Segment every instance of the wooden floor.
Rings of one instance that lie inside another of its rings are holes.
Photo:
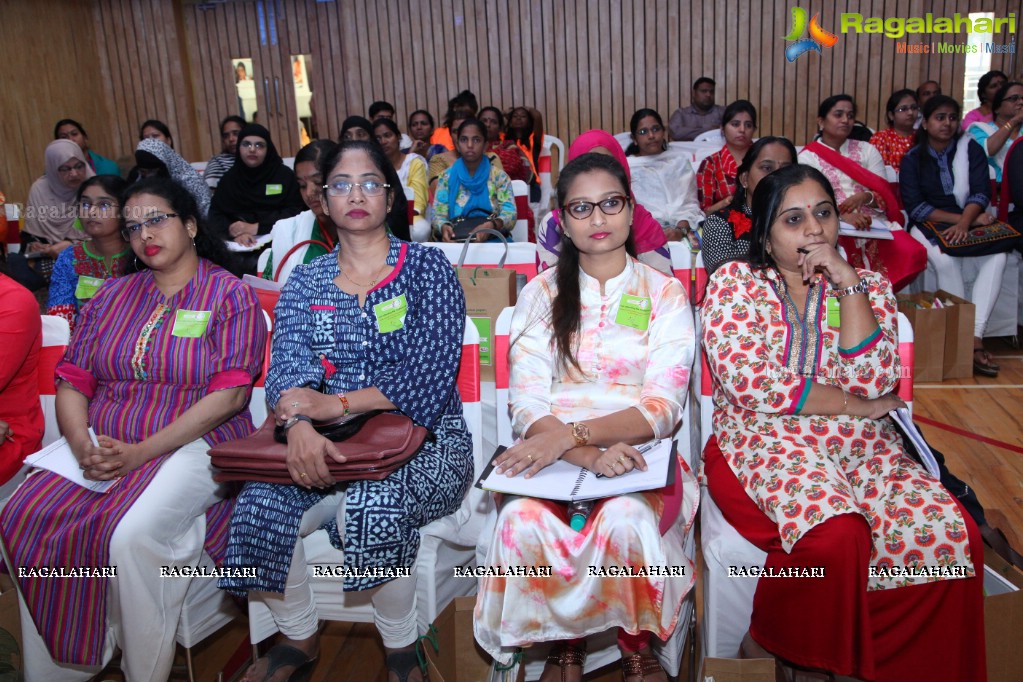
[[[989,524],[1001,528],[1015,548],[1023,549],[1023,454],[978,440],[977,436],[987,437],[1023,449],[1023,349],[1014,348],[1006,341],[997,340],[988,344],[1002,368],[998,379],[976,378],[915,385],[914,414],[941,422],[969,434],[962,435],[924,424],[921,429],[931,445],[944,453],[949,469],[974,488],[987,513]],[[382,644],[372,624],[329,623],[325,630],[321,645],[321,661],[312,677],[313,682],[387,682]],[[247,646],[245,621],[240,621],[197,647],[198,682],[215,682],[223,670],[223,682],[240,678],[240,673],[232,675],[227,663],[234,653],[241,657]],[[586,677],[587,682],[610,682],[621,679],[620,672],[613,666]],[[116,673],[103,673],[97,680],[122,680]],[[685,682],[687,665],[683,664],[681,682]]]

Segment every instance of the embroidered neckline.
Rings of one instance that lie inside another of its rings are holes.
[[[147,321],[143,326],[137,339],[131,361],[134,378],[138,380],[144,380],[148,378],[145,362],[151,345],[151,339],[153,335],[165,321],[167,314],[171,309],[167,304],[159,303]]]

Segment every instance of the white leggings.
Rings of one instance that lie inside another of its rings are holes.
[[[313,636],[317,631],[319,618],[316,610],[302,538],[316,531],[332,517],[336,517],[339,530],[344,528],[344,495],[330,496],[304,513],[299,530],[299,540],[294,551],[284,594],[256,591],[249,592],[249,599],[261,601],[268,607],[279,630],[289,639],[300,640]],[[381,635],[385,647],[395,649],[413,644],[418,636],[416,585],[416,575],[413,569],[410,576],[395,579],[370,590],[374,613],[374,622]],[[336,589],[341,589],[340,578]]]
[[[973,286],[972,301],[976,307],[974,337],[983,338],[987,323],[993,309],[1002,284],[1003,275],[1007,260],[1007,254],[1001,253],[986,256],[970,257],[978,266],[978,274]],[[911,235],[927,249],[928,262],[934,266],[938,281],[938,287],[960,298],[965,298],[965,286],[962,271],[964,258],[950,256],[942,252],[939,246],[931,243],[918,228],[912,228]]]

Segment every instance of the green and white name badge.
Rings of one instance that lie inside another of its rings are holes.
[[[488,317],[471,317],[470,320],[476,328],[479,334],[479,348],[480,364],[483,366],[491,366],[493,363],[492,350],[491,319]]]
[[[647,297],[641,297],[623,294],[620,300],[617,314],[615,320],[616,324],[644,331],[648,330],[652,309],[651,299]]]
[[[827,324],[829,327],[840,328],[840,303],[838,298],[834,297],[828,297],[826,300],[826,314]]]
[[[86,276],[79,276],[75,292],[75,297],[80,301],[87,301],[94,297],[97,292],[104,283],[105,279]]]
[[[403,328],[408,307],[405,295],[402,294],[396,297],[375,305],[373,308],[376,319],[377,329],[379,333],[383,334],[392,332]]]
[[[265,190],[265,195],[268,196],[279,195],[283,193],[283,184],[267,184]]]
[[[176,310],[175,319],[171,334],[176,337],[187,338],[198,338],[202,336],[207,329],[211,315],[210,311]]]

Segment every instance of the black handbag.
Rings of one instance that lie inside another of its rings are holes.
[[[453,233],[453,240],[457,242],[463,242],[467,240],[476,229],[486,222],[494,220],[497,216],[493,213],[487,213],[480,209],[473,209],[468,213],[453,219],[451,222]]]

